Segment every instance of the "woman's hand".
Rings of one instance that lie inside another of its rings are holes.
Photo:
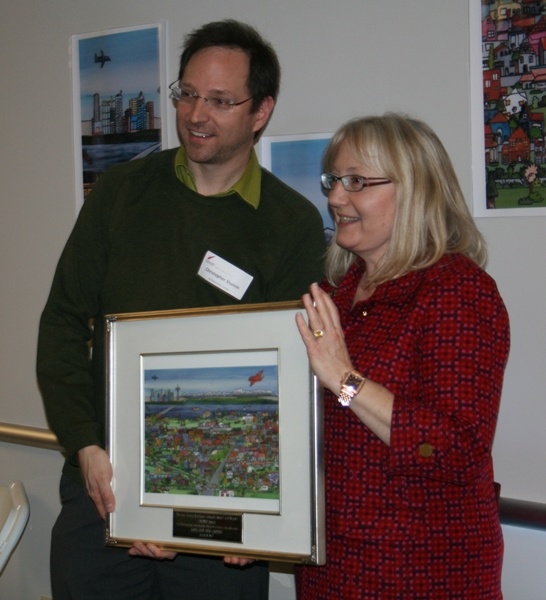
[[[322,385],[338,396],[341,390],[341,379],[345,373],[354,369],[348,352],[337,308],[327,293],[313,283],[309,293],[301,297],[308,316],[309,326],[299,312],[296,316],[298,328],[306,347],[311,367]],[[366,378],[366,384],[350,403],[350,408],[361,421],[365,425],[380,439],[386,444],[390,445],[391,426],[394,396],[386,387]]]
[[[310,293],[303,296],[302,300],[307,313],[308,325],[300,312],[296,316],[296,321],[301,336],[305,344],[311,367],[321,384],[337,395],[340,391],[340,381],[344,374],[353,369],[352,363],[346,346],[337,308],[327,293],[315,283],[310,286]]]

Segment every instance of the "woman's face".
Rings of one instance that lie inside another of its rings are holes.
[[[337,227],[337,242],[339,246],[357,255],[366,262],[368,273],[372,273],[386,252],[392,234],[396,212],[396,191],[394,183],[365,187],[360,192],[348,192],[343,187],[341,181],[337,181],[328,193],[328,204],[334,216]],[[372,178],[382,178],[384,174],[378,173],[356,160],[348,144],[344,142],[340,147],[330,172],[335,176],[356,175]]]

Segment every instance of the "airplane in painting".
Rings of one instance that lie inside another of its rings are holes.
[[[264,376],[263,374],[263,370],[259,370],[255,375],[249,377],[248,380],[250,382],[250,386],[251,386],[256,383],[263,380]]]
[[[105,62],[111,61],[110,57],[105,55],[103,50],[101,50],[99,54],[95,53],[95,63],[100,63],[101,65],[101,70],[104,66]]]

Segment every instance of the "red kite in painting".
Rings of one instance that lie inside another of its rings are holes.
[[[250,382],[250,386],[254,385],[253,384],[263,380],[264,376],[263,374],[263,370],[259,370],[255,375],[249,377],[248,380]]]

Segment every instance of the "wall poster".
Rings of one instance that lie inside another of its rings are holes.
[[[261,138],[258,149],[261,164],[285,183],[295,189],[316,205],[322,217],[326,241],[330,241],[334,233],[334,225],[332,217],[328,210],[327,198],[322,189],[320,181],[322,156],[333,134],[305,134],[277,136],[266,136]]]
[[[515,2],[506,0],[482,1],[469,0],[470,16],[472,106],[473,112],[472,119],[474,182],[474,215],[478,217],[489,216],[546,215],[546,148],[545,144],[546,86],[546,1]]]
[[[76,207],[78,211],[94,184],[106,169],[118,163],[137,159],[162,149],[166,139],[166,101],[168,94],[162,92],[166,78],[165,62],[166,46],[165,23],[109,30],[95,33],[73,35],[71,41],[71,52],[73,83],[73,104],[76,175]]]

